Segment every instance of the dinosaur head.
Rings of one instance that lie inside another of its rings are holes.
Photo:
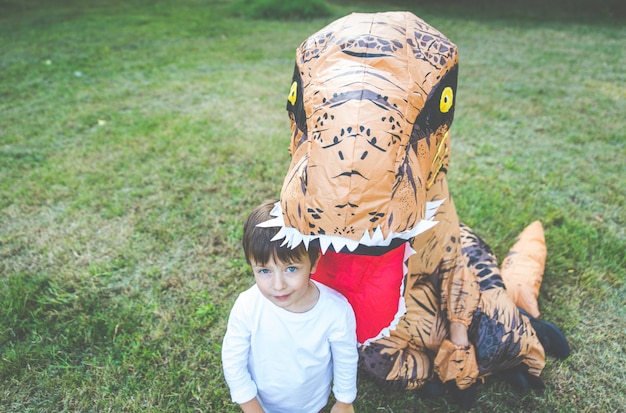
[[[352,252],[359,244],[367,246],[386,246],[394,238],[409,239],[434,225],[428,210],[438,206],[428,202],[427,191],[438,175],[446,173],[449,147],[449,130],[454,114],[458,58],[456,46],[437,30],[408,11],[370,14],[352,14],[335,21],[304,41],[297,50],[293,81],[286,106],[291,120],[291,164],[283,184],[278,213],[286,230],[281,233],[291,245],[320,239],[323,250],[330,245],[337,251],[347,247]]]

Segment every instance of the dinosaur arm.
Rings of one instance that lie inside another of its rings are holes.
[[[441,290],[441,301],[442,307],[451,325],[461,325],[467,330],[472,319],[472,316],[478,306],[479,294],[479,285],[473,274],[465,267],[464,262],[460,256],[461,250],[459,245],[458,251],[459,257],[452,257],[453,262],[456,260],[460,262],[443,271]],[[459,327],[457,326],[454,331],[459,335]],[[452,251],[457,250],[454,247]]]
[[[454,203],[449,193],[446,178],[442,175],[429,190],[430,199],[446,199],[438,211],[435,220],[440,222],[433,228],[436,232],[433,243],[430,247],[434,256],[440,258],[437,271],[440,282],[441,308],[449,321],[454,327],[455,344],[465,341],[464,336],[474,313],[478,306],[479,294],[479,285],[475,274],[470,271],[462,255],[462,248],[460,236],[460,226]],[[457,324],[463,325],[464,329],[460,328]]]
[[[410,257],[408,265],[410,274],[427,278],[437,290],[439,298],[438,303],[434,303],[441,311],[450,325],[450,332],[454,342],[459,345],[465,343],[466,331],[478,306],[479,292],[479,285],[474,274],[469,271],[461,254],[461,245],[459,241],[459,231],[458,222],[452,201],[448,198],[440,208],[444,209],[444,213],[437,213],[435,220],[439,222],[428,232],[415,238],[412,242],[412,247],[417,253]],[[407,288],[411,288],[411,282]]]

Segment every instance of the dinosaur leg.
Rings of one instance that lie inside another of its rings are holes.
[[[400,319],[395,329],[389,331],[389,336],[380,338],[361,347],[361,368],[392,388],[410,390],[421,388],[425,383],[433,378],[433,361],[435,352],[445,337],[446,331],[444,323],[438,311],[436,290],[430,282],[417,275],[408,275],[408,288],[405,294],[406,312]]]
[[[511,300],[504,289],[493,289],[482,292],[480,307],[474,316],[468,332],[470,339],[476,349],[476,356],[480,375],[485,376],[513,368],[523,363],[528,367],[529,374],[538,377],[545,366],[545,351],[533,327],[529,318],[522,314]]]
[[[398,337],[391,336],[382,338],[362,347],[360,352],[361,362],[361,368],[377,380],[393,389],[404,390],[410,390],[422,387],[427,380],[431,378],[432,372],[432,355],[425,350],[409,346],[407,342]]]
[[[531,323],[530,318],[520,312],[515,304],[507,293],[495,257],[488,246],[470,228],[461,225],[461,237],[463,248],[463,253],[468,269],[478,276],[481,293],[479,308],[474,315],[473,320],[468,331],[470,340],[475,346],[477,359],[480,375],[485,376],[495,373],[512,369],[521,364],[525,365],[530,375],[538,377],[545,366],[545,351]]]

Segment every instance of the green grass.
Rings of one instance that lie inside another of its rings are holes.
[[[307,21],[268,21],[229,17],[231,1],[166,0],[28,1],[0,0],[0,345],[0,412],[236,412],[221,374],[220,347],[228,313],[237,294],[253,282],[238,245],[243,219],[264,198],[277,196],[288,165],[289,126],[284,108],[297,44],[331,20],[353,10],[411,9],[448,35],[460,47],[461,67],[449,179],[461,219],[474,227],[502,258],[524,225],[541,218],[547,231],[548,261],[539,303],[544,317],[560,325],[572,343],[573,354],[565,363],[549,359],[543,375],[548,386],[544,394],[517,395],[504,383],[492,381],[481,387],[474,411],[619,412],[626,403],[626,261],[626,195],[626,66],[624,25],[608,0],[589,15],[589,6],[571,7],[558,3],[544,11],[515,2],[508,7],[481,2],[449,2],[431,7],[399,2],[384,7],[373,2],[332,4],[335,16]],[[413,393],[386,392],[361,376],[356,409],[365,412],[457,411],[448,397],[422,401]]]

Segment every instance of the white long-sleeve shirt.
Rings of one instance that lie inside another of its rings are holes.
[[[332,382],[332,391],[338,401],[352,403],[356,397],[356,373],[358,360],[355,318],[351,306],[341,294],[321,284],[315,282],[320,292],[319,300],[313,308],[303,313],[293,313],[278,307],[262,295],[256,285],[240,294],[231,311],[222,348],[222,359],[225,377],[231,393],[232,400],[239,404],[248,402],[256,396],[267,413],[305,413],[318,412],[327,404]]]

